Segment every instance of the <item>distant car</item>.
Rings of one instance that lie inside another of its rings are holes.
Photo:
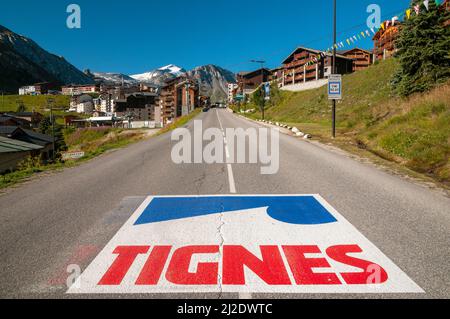
[[[209,107],[205,107],[204,109],[203,107],[203,112],[208,112],[210,108]]]

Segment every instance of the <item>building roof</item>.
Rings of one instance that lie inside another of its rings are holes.
[[[42,146],[45,146],[53,142],[53,137],[48,135],[42,134],[31,130],[23,129],[19,127],[15,126],[0,126],[0,135],[6,137]]]
[[[9,125],[6,123],[15,123],[12,125],[18,125],[22,126],[23,125],[27,125],[29,126],[31,122],[25,119],[18,117],[13,116],[6,114],[2,115],[0,115],[0,125]]]
[[[282,61],[282,64],[286,64],[289,63],[290,58],[299,50],[301,50],[308,51],[314,53],[319,54],[321,51],[309,48],[299,46],[294,50],[292,52],[289,56]]]
[[[359,48],[360,47],[356,47],[351,49],[345,50],[338,50],[337,53],[341,55],[344,55],[348,53],[356,50],[363,51],[370,54],[373,52],[368,50],[367,50]]]
[[[377,40],[385,33],[393,28],[398,29],[398,28],[402,23],[400,21],[396,20],[393,26],[391,23],[386,29],[381,28],[377,31],[372,39],[373,41]]]
[[[328,56],[332,56],[332,53],[327,53],[324,51],[317,50],[309,48],[303,47],[297,47],[282,63],[282,64],[286,64],[290,62],[293,56],[297,51],[301,50],[310,52],[316,54],[324,53]],[[343,55],[337,53],[337,57],[345,59],[349,59],[349,58]]]
[[[0,137],[0,153],[5,153],[22,152],[26,151],[39,150],[43,148],[43,146],[38,145],[9,138],[1,136]]]
[[[246,74],[242,74],[242,77],[246,78],[251,77],[255,75],[259,75],[263,70],[266,74],[270,74],[272,72],[269,69],[265,68],[261,68],[259,69],[245,73]]]

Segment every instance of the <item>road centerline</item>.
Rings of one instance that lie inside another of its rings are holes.
[[[234,176],[232,166],[230,163],[227,163],[227,167],[228,179],[230,189],[230,193],[235,194],[237,193]],[[226,136],[218,111],[216,109],[216,115],[222,132],[224,137],[224,146],[227,159],[231,158],[230,157],[230,154],[227,141]]]

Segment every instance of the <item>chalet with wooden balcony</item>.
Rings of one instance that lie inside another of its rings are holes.
[[[373,64],[373,53],[370,51],[359,48],[353,48],[353,49],[342,51],[338,51],[340,55],[342,55],[353,60],[353,66],[352,71],[354,72],[365,69],[366,68]]]
[[[249,94],[252,92],[263,83],[270,81],[273,72],[266,68],[262,68],[257,70],[249,72],[241,72],[237,74],[238,91],[243,94]]]
[[[315,81],[326,78],[332,73],[332,54],[326,53],[318,50],[302,47],[298,47],[282,62],[283,66],[282,86],[293,85],[311,81]],[[336,66],[338,74],[344,74],[351,73],[353,68],[353,60],[343,55],[337,54],[336,57]],[[311,61],[320,56],[320,58],[317,62],[311,65],[306,64]]]
[[[393,56],[397,49],[395,42],[399,34],[401,23],[395,20],[395,24],[384,28],[380,28],[373,38],[374,44],[374,55],[376,60],[383,60],[392,56]]]

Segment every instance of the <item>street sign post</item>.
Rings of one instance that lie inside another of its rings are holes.
[[[338,74],[333,74],[329,76],[328,87],[328,95],[330,100],[341,100],[342,98],[342,76]]]
[[[270,84],[269,82],[264,84],[264,93],[265,97],[264,98],[266,101],[270,100],[271,89]]]

